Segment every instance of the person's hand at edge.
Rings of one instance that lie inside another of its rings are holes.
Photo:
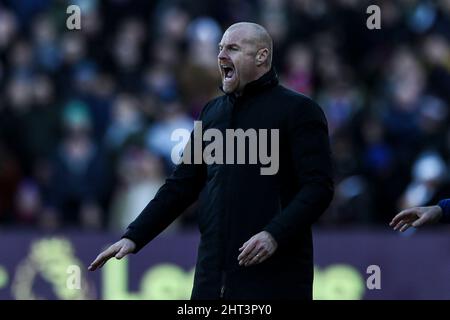
[[[424,225],[437,223],[441,218],[443,213],[440,206],[430,206],[426,207],[415,207],[404,210],[397,214],[392,220],[389,225],[395,230],[402,232],[406,231],[410,227],[420,227]]]

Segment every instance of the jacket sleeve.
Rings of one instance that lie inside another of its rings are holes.
[[[164,184],[158,191],[153,200],[150,201],[140,214],[128,227],[122,238],[126,238],[130,239],[136,243],[136,248],[133,253],[136,253],[152,240],[166,228],[187,208],[197,200],[198,196],[204,185],[206,180],[206,168],[204,163],[200,164],[194,164],[193,133],[191,133],[190,139],[184,150],[186,152],[187,148],[191,148],[190,164],[181,162],[175,169],[169,178],[167,178]]]
[[[440,222],[445,223],[450,223],[450,199],[444,199],[440,201],[439,200],[438,206],[440,206],[442,210],[442,217],[440,221]]]
[[[279,215],[275,216],[265,229],[271,234],[280,247],[287,243],[303,229],[311,226],[328,207],[332,199],[334,191],[332,172],[332,164],[327,122],[324,114],[320,107],[309,99],[304,104],[295,107],[289,117],[288,126],[289,145],[293,164],[295,177],[298,182],[298,191],[291,201]]]

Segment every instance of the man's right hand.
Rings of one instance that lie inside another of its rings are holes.
[[[97,268],[101,268],[110,258],[115,257],[116,259],[120,259],[134,251],[137,245],[131,240],[126,238],[123,238],[98,255],[94,261],[93,261],[88,268],[89,271],[95,271]]]
[[[430,206],[428,207],[416,207],[404,210],[395,216],[390,223],[390,226],[395,230],[399,230],[402,232],[406,231],[411,226],[415,227],[419,227],[423,225],[437,223],[441,219],[442,215],[442,209],[438,206]]]

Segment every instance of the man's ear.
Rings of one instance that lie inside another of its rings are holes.
[[[264,48],[259,50],[258,49],[256,56],[256,62],[257,66],[259,66],[265,64],[267,60],[269,55],[269,51],[268,48]]]

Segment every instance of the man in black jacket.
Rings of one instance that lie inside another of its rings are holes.
[[[131,223],[122,239],[100,254],[88,269],[94,270],[113,257],[120,259],[127,254],[137,252],[161,232],[190,205],[198,199],[198,222],[201,235],[192,295],[192,299],[312,299],[313,251],[311,226],[329,205],[333,194],[332,170],[327,123],[321,108],[309,98],[280,86],[275,71],[271,66],[272,52],[272,40],[264,28],[254,23],[239,23],[231,26],[224,34],[219,46],[218,64],[222,78],[222,89],[225,94],[207,103],[200,116],[203,131],[213,129],[226,135],[230,129],[245,131],[253,130],[259,134],[258,138],[263,140],[262,129],[277,133],[278,140],[270,140],[269,149],[279,162],[279,169],[264,175],[261,170],[268,163],[244,163],[238,161],[209,163],[185,161],[179,164],[154,198],[135,221]],[[228,145],[224,150],[228,159],[235,160],[239,151],[254,151],[249,138],[243,149]],[[191,140],[185,150],[192,148],[195,135],[191,134]],[[202,141],[203,149],[208,144]]]

